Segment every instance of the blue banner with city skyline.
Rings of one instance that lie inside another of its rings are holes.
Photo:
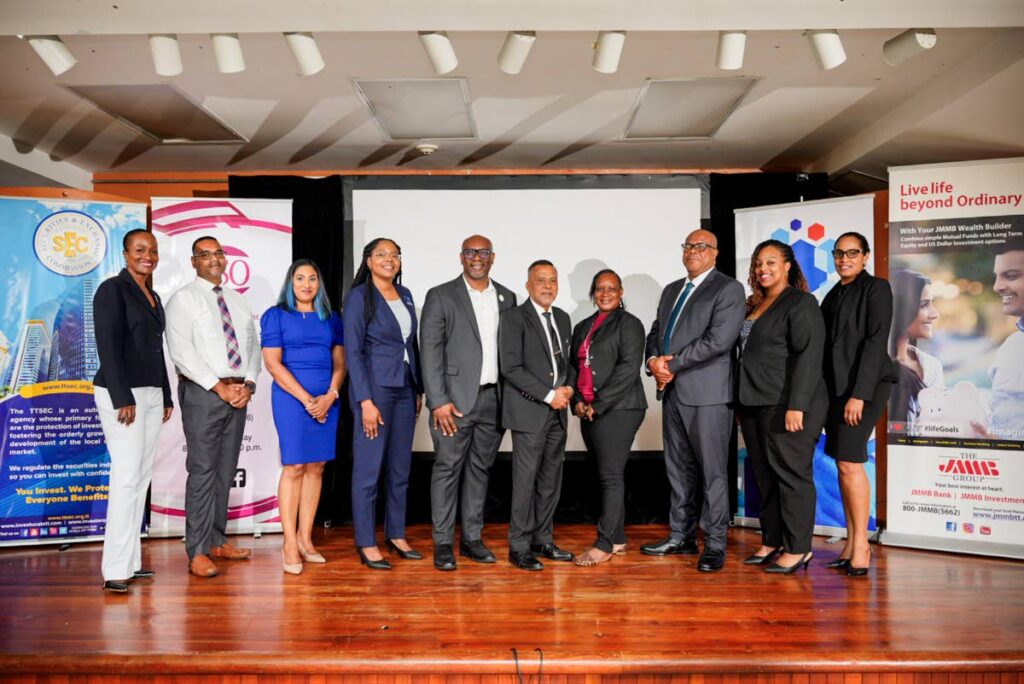
[[[119,272],[123,265],[121,242],[126,231],[146,227],[146,205],[68,200],[0,197],[0,221],[4,239],[0,254],[0,278],[4,284],[0,314],[0,544],[56,542],[94,538],[103,534],[106,513],[109,460],[92,396],[92,381],[99,364],[93,328],[93,295],[99,283]]]

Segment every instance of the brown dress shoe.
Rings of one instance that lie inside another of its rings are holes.
[[[227,560],[239,560],[248,559],[251,554],[251,549],[245,549],[237,547],[226,541],[223,545],[211,548],[209,554],[210,558],[215,558]]]
[[[189,571],[195,576],[207,578],[218,575],[218,569],[208,556],[200,554],[192,558],[189,564]]]

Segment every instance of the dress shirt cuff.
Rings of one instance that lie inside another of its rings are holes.
[[[544,399],[544,402],[550,405],[556,395],[556,393],[554,390],[550,390]]]
[[[194,379],[186,374],[185,377],[199,385],[205,390],[210,391],[221,379],[214,374],[210,373],[209,375],[205,375],[198,379]]]

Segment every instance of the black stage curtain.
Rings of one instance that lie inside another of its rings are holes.
[[[343,264],[346,255],[343,231],[344,201],[341,177],[336,175],[317,179],[292,176],[229,176],[229,196],[235,198],[274,199],[292,199],[292,259],[312,258],[322,270],[323,282],[334,310],[340,311],[344,293]],[[322,494],[317,517],[326,524],[341,523],[350,519],[351,460],[349,456],[351,440],[351,416],[344,387],[341,393],[341,428],[339,432],[337,446],[338,459],[328,464],[325,470]]]

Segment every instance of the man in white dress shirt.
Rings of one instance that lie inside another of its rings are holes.
[[[187,446],[186,519],[186,550],[190,559],[189,571],[198,576],[211,577],[219,572],[211,559],[238,560],[248,558],[251,550],[238,548],[227,541],[226,533],[228,498],[236,473],[240,448],[246,421],[246,407],[255,389],[255,381],[260,369],[260,347],[252,313],[244,299],[232,289],[220,287],[227,260],[217,239],[205,236],[193,242],[191,264],[197,275],[197,279],[175,292],[166,307],[168,347],[179,376],[178,394]]]

